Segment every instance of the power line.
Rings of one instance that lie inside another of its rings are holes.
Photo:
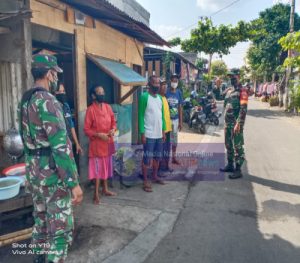
[[[232,2],[226,6],[220,9],[213,13],[209,16],[210,18],[214,16],[223,11],[232,6],[242,0],[236,0]],[[184,31],[198,24],[198,22],[192,24],[188,26],[187,26],[184,28],[166,37],[167,38],[168,38]]]

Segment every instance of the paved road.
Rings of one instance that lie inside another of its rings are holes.
[[[232,181],[227,179],[222,182],[198,182],[191,188],[183,209],[176,223],[172,232],[163,239],[155,250],[145,262],[150,263],[230,263],[268,263],[299,262],[300,258],[300,131],[300,121],[286,117],[282,113],[268,109],[266,104],[252,100],[249,106],[249,110],[246,122],[245,133],[247,163],[244,168],[245,175],[242,180]],[[217,132],[210,138],[210,142],[221,142],[223,138],[222,131]]]

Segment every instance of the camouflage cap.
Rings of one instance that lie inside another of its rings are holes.
[[[38,55],[34,55],[32,59],[32,68],[37,68],[52,69],[58,72],[58,73],[62,73],[64,71],[59,67],[58,66],[56,57],[51,55],[37,54]]]

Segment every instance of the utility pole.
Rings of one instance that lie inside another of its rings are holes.
[[[286,92],[285,103],[285,111],[288,111],[289,101],[289,81],[292,69],[291,66],[288,66],[287,68],[286,79],[285,94]],[[295,6],[295,0],[291,0],[291,5],[290,22],[290,33],[293,33],[294,31],[294,24]],[[292,50],[288,50],[288,57],[291,58],[292,56]]]

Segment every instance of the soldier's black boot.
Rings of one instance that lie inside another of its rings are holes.
[[[220,171],[223,172],[234,172],[235,171],[233,162],[228,162],[228,163],[224,168],[220,168]]]
[[[229,175],[229,179],[238,179],[243,177],[242,170],[241,172],[241,167],[240,165],[236,165],[236,169],[235,169],[234,173]]]
[[[34,255],[33,262],[34,263],[46,263],[46,255],[45,254],[43,255]]]

